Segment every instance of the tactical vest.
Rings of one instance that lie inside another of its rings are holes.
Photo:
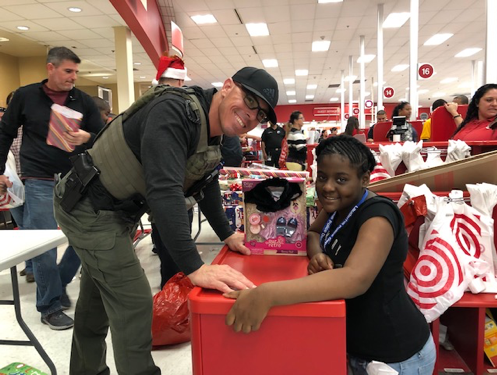
[[[100,170],[99,178],[104,186],[116,199],[125,200],[138,193],[143,197],[146,197],[146,189],[143,169],[141,164],[128,146],[124,137],[123,124],[126,120],[154,99],[167,93],[171,93],[183,97],[189,105],[196,117],[195,121],[201,123],[201,132],[196,151],[187,161],[183,191],[186,192],[195,182],[200,180],[217,166],[221,159],[220,144],[209,145],[207,119],[199,101],[192,88],[178,88],[165,85],[159,85],[150,89],[124,112],[119,115],[98,134],[93,147],[89,152],[92,157],[94,165]]]

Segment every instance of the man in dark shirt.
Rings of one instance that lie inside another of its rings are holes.
[[[277,167],[281,152],[281,147],[282,141],[285,136],[285,131],[280,127],[276,124],[270,123],[272,125],[265,129],[261,136],[263,157],[266,165],[270,166]]]
[[[23,229],[57,229],[53,211],[53,197],[54,175],[58,173],[65,174],[71,169],[70,157],[90,147],[96,135],[104,125],[99,112],[91,97],[74,87],[77,77],[80,60],[72,51],[64,47],[55,47],[48,52],[47,61],[48,78],[42,82],[21,87],[16,92],[0,124],[0,188],[12,185],[3,174],[8,152],[20,126],[23,126],[22,145],[20,154],[22,177],[25,183],[25,198],[23,218]],[[70,308],[70,302],[65,291],[65,286],[72,280],[81,262],[70,245],[66,250],[60,263],[57,267],[57,249],[53,248],[43,254],[33,258],[33,268],[37,289],[37,309],[41,314],[41,321],[52,329],[59,330],[70,328],[75,322],[61,311]]]

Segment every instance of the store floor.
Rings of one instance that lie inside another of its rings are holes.
[[[38,339],[56,366],[58,374],[64,375],[69,373],[69,364],[72,330],[54,331],[40,322],[40,315],[35,309],[36,290],[35,283],[27,284],[24,277],[19,276],[19,287],[20,291],[22,315],[26,323]],[[152,352],[155,363],[161,368],[163,375],[192,375],[191,351],[190,343],[163,347]],[[0,345],[0,368],[14,362],[23,362],[48,373],[48,368],[34,348],[27,346],[8,346]],[[150,236],[146,236],[136,247],[136,251],[147,276],[154,294],[160,290],[159,258],[152,251],[152,244]],[[13,340],[25,340],[26,336],[18,326],[12,306],[0,306],[0,339]],[[218,244],[219,240],[208,224],[204,222],[201,226],[201,231],[197,243],[209,243],[205,245],[199,245],[198,248],[204,262],[210,263],[218,253],[222,246]],[[0,300],[11,299],[12,295],[10,276],[10,270],[0,271]],[[76,277],[68,287],[68,294],[74,305],[79,292],[79,277]],[[112,374],[117,374],[115,367],[110,332],[107,341],[108,348],[107,362]],[[198,225],[197,215],[195,215],[193,226],[193,234],[197,233]],[[66,246],[61,246],[58,253],[59,261]],[[65,312],[70,316],[74,318],[74,307]],[[24,268],[24,263],[17,266],[19,271]]]

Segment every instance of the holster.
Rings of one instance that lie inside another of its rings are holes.
[[[70,158],[73,166],[66,179],[65,190],[61,199],[60,205],[66,212],[70,212],[81,199],[86,192],[88,186],[93,179],[101,172],[94,166],[90,155],[86,152],[74,156]]]

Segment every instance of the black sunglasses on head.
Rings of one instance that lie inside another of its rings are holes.
[[[244,102],[248,108],[252,110],[257,109],[257,120],[261,123],[263,124],[268,122],[268,116],[266,112],[259,104],[259,102],[256,96],[244,88],[242,85],[235,82],[236,85],[243,91],[244,95]]]

